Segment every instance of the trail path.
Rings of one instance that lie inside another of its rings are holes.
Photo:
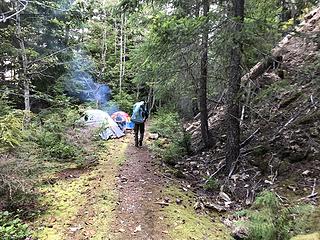
[[[162,188],[164,183],[162,178],[157,173],[157,168],[151,159],[151,157],[146,147],[137,148],[130,144],[126,152],[127,159],[125,163],[121,168],[119,173],[117,187],[119,194],[119,205],[116,214],[116,220],[113,229],[118,232],[117,237],[119,239],[137,239],[142,240],[161,239],[165,239],[165,232],[163,224],[161,224],[159,212],[162,208],[154,203],[157,202],[161,195]]]
[[[43,211],[30,224],[35,232],[35,238],[41,240],[171,240],[201,240],[205,239],[212,240],[230,239],[228,233],[223,225],[217,221],[212,221],[212,216],[196,213],[193,207],[195,203],[195,195],[190,191],[182,190],[174,181],[164,177],[157,160],[152,157],[147,147],[138,148],[134,147],[132,134],[128,134],[125,138],[104,142],[86,142],[85,145],[90,147],[88,154],[97,155],[100,164],[88,169],[71,168],[43,177],[49,182],[40,186],[38,190],[42,196],[39,200],[39,204]],[[83,139],[83,133],[79,132],[79,137],[77,141]],[[176,203],[176,198],[180,199],[180,203]]]

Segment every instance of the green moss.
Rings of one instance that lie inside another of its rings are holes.
[[[232,239],[226,227],[221,223],[217,220],[215,221],[211,221],[219,216],[215,215],[212,216],[197,214],[193,208],[194,202],[194,195],[190,193],[183,192],[175,187],[171,187],[164,190],[164,194],[173,200],[177,198],[182,199],[182,204],[178,205],[173,203],[168,206],[164,208],[164,217],[169,228],[168,234],[170,238],[176,240],[195,239],[220,239],[218,240],[227,239]]]
[[[78,178],[69,180],[61,179],[53,185],[43,185],[38,189],[42,194],[40,201],[47,209],[32,225],[36,233],[34,234],[37,239],[49,239],[56,240],[65,239],[67,235],[72,239],[80,239],[84,236],[88,236],[92,239],[104,239],[104,237],[109,236],[111,223],[114,218],[114,210],[116,206],[117,193],[115,190],[115,177],[121,164],[125,161],[125,153],[127,146],[127,142],[122,143],[114,142],[102,142],[97,150],[97,154],[99,161],[99,165],[91,171],[85,173]],[[72,232],[70,228],[76,228],[79,227],[76,231]]]
[[[85,205],[86,201],[85,197],[80,193],[86,190],[86,178],[82,177],[74,181],[60,181],[53,185],[44,186],[38,190],[43,194],[40,200],[40,203],[47,208],[46,212],[34,223],[36,232],[35,236],[41,239],[62,239],[63,233],[68,231],[68,223],[72,221],[77,212],[79,211],[80,207]]]
[[[299,235],[292,238],[290,239],[293,240],[320,240],[320,233],[318,232],[315,233],[306,235]]]

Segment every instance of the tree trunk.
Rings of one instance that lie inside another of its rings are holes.
[[[240,94],[241,72],[241,51],[242,47],[241,38],[241,33],[243,25],[244,17],[244,0],[233,0],[233,19],[234,23],[231,29],[233,35],[232,39],[232,43],[230,55],[230,62],[229,79],[228,86],[227,109],[227,114],[226,118],[227,126],[226,158],[226,171],[229,172],[232,166],[237,160],[239,156],[240,152]]]
[[[126,33],[126,17],[124,13],[124,17],[123,32],[123,58],[122,62],[123,62],[122,72],[122,76],[123,82],[125,77],[126,59],[126,45],[127,41],[126,36],[127,38]]]
[[[20,14],[19,12],[16,16],[16,31],[17,37],[21,51],[20,50],[20,55],[22,62],[22,68],[23,72],[22,76],[24,89],[24,96],[25,112],[25,116],[24,121],[27,126],[30,121],[30,109],[31,111],[30,102],[30,82],[28,78],[27,71],[28,62],[24,41],[22,36],[21,27]]]
[[[114,43],[114,54],[116,58],[117,55],[117,51],[118,37],[118,31],[117,26],[116,19],[114,19],[114,32],[115,36]]]
[[[123,31],[124,17],[124,13],[121,13],[121,17],[120,32],[120,69],[119,78],[120,76],[119,81],[119,92],[121,95],[122,89],[122,80],[123,74],[122,76],[123,70]]]
[[[106,42],[107,38],[107,30],[105,25],[104,27],[102,37],[102,43],[101,54],[102,64],[102,68],[100,74],[101,78],[103,76],[101,75],[105,72],[106,66],[106,62],[107,46]]]
[[[208,35],[209,31],[208,26],[209,1],[210,0],[203,0],[203,15],[206,19],[205,24],[202,35],[201,50],[202,48],[201,63],[201,68],[200,73],[201,73],[199,85],[199,92],[198,90],[199,96],[200,114],[201,128],[202,140],[204,144],[205,148],[207,148],[211,145],[208,127],[208,120],[207,97],[207,89],[208,67]]]

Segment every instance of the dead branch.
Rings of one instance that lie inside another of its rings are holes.
[[[314,182],[311,195],[314,195],[315,193],[316,187],[316,183],[317,179],[315,178],[314,177]]]
[[[225,164],[224,164],[219,168],[214,172],[214,173],[209,176],[209,177],[205,182],[205,184],[207,184],[209,180],[210,181],[219,171],[220,173],[220,169],[221,171],[225,166]]]
[[[156,204],[163,206],[167,206],[171,205],[167,202],[162,201],[160,202],[153,202]]]
[[[260,130],[260,127],[254,131],[251,135],[240,144],[240,148],[242,148],[248,144],[253,138]]]
[[[276,192],[274,192],[277,197],[279,198],[280,202],[284,203],[285,201],[289,201],[288,198],[285,197],[280,195]]]
[[[8,20],[13,18],[17,15],[21,13],[21,12],[25,10],[29,2],[29,0],[21,0],[17,1],[17,4],[19,4],[23,7],[22,8],[18,7],[17,8],[15,13],[14,10],[6,12],[1,14],[0,19],[0,23],[2,22],[6,22]],[[4,16],[7,14],[9,14],[9,16]]]

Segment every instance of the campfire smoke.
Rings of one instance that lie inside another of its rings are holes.
[[[65,83],[66,89],[69,95],[79,99],[80,101],[85,102],[92,102],[96,103],[96,107],[99,108],[105,109],[109,100],[111,96],[111,90],[106,84],[98,83],[94,81],[93,73],[95,72],[95,67],[92,60],[87,55],[80,51],[74,51],[73,55],[73,60],[69,67],[69,73],[67,79]]]

